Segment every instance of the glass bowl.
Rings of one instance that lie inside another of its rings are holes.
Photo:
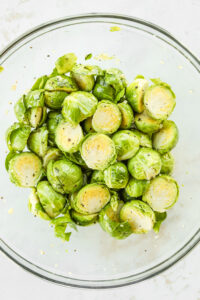
[[[145,21],[126,16],[103,14],[90,14],[70,17],[44,24],[23,35],[6,48],[1,54],[0,63],[4,68],[0,76],[1,105],[0,110],[0,145],[1,179],[0,202],[0,246],[2,251],[22,267],[34,274],[53,282],[69,286],[93,288],[106,288],[129,285],[153,276],[168,268],[180,259],[197,244],[200,238],[200,203],[199,199],[200,191],[200,140],[199,136],[200,124],[200,91],[199,62],[189,51],[167,32],[160,28]],[[4,162],[6,154],[6,146],[4,142],[4,133],[6,129],[15,119],[13,111],[13,105],[23,92],[30,88],[35,78],[41,75],[50,73],[57,58],[67,52],[76,52],[80,62],[84,62],[84,56],[91,52],[94,56],[88,63],[95,63],[105,68],[113,66],[122,69],[130,82],[134,79],[137,74],[142,74],[148,78],[159,77],[171,85],[177,96],[177,103],[175,111],[171,117],[178,125],[180,132],[179,143],[173,152],[176,162],[175,170],[173,175],[180,184],[180,194],[179,201],[168,213],[168,218],[163,224],[158,235],[153,232],[145,235],[133,235],[125,240],[115,240],[102,231],[98,224],[84,228],[80,227],[78,232],[73,232],[69,243],[64,243],[54,237],[53,229],[48,227],[48,223],[32,216],[29,212],[27,206],[27,201],[29,190],[18,188],[10,182],[4,167]],[[120,26],[120,31],[110,31],[111,26]]]

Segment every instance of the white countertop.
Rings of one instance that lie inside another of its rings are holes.
[[[122,0],[57,0],[2,0],[0,6],[0,50],[10,42],[25,31],[41,23],[60,17],[68,15],[92,12],[107,12],[127,14],[150,21],[166,29],[177,38],[197,56],[200,57],[200,25],[199,21],[200,9],[200,0]],[[190,254],[170,269],[158,276],[146,281],[132,286],[109,290],[80,290],[58,286],[42,280],[26,272],[11,261],[4,255],[0,252],[0,299],[3,300],[33,300],[37,299],[41,300],[54,300],[67,299],[74,300],[85,299],[89,300],[116,299],[143,300],[147,298],[157,300],[157,299],[168,300],[186,300],[184,299],[196,300],[200,300],[200,245],[198,245]]]

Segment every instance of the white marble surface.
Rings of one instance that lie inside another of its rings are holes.
[[[33,27],[51,19],[74,14],[89,12],[107,12],[127,14],[153,22],[168,30],[192,51],[195,55],[200,56],[200,24],[199,20],[200,10],[200,0],[110,0],[10,0],[0,0],[0,49],[1,49],[23,32]],[[200,245],[198,245],[190,254],[170,269],[158,276],[144,282],[131,286],[118,289],[100,291],[96,290],[78,290],[54,285],[35,277],[21,269],[2,254],[0,252],[0,300],[22,300],[27,299],[31,300],[40,299],[47,300],[61,299],[80,300],[120,299],[139,300],[150,299],[183,300],[187,299],[194,300],[200,300]]]

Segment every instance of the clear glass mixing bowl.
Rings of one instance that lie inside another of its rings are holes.
[[[90,14],[88,15],[69,17],[51,22],[40,26],[20,37],[10,45],[1,53],[0,64],[4,67],[4,71],[0,74],[0,96],[1,100],[0,111],[0,162],[1,166],[0,195],[0,246],[3,252],[25,269],[41,277],[57,283],[76,287],[99,288],[106,288],[127,285],[143,280],[161,272],[175,263],[197,244],[200,238],[200,132],[200,92],[199,61],[182,45],[166,31],[150,23],[130,17],[104,14]],[[171,85],[177,96],[177,106],[171,118],[177,123],[180,131],[179,143],[173,152],[176,162],[174,176],[180,184],[180,194],[179,201],[168,213],[168,218],[163,224],[159,234],[151,233],[144,235],[132,235],[128,239],[119,241],[112,238],[102,231],[99,225],[84,228],[80,228],[78,232],[73,232],[69,243],[64,243],[54,237],[53,229],[44,221],[33,217],[27,210],[27,200],[29,190],[18,188],[9,181],[8,175],[4,168],[4,162],[6,154],[6,146],[4,140],[4,133],[6,129],[15,119],[13,111],[13,103],[19,98],[22,93],[31,87],[35,77],[51,72],[56,58],[68,52],[75,52],[82,63],[86,54],[93,53],[93,59],[87,62],[98,64],[103,67],[116,67],[123,70],[129,81],[132,81],[137,74],[142,74],[148,78],[159,77]],[[94,58],[100,58],[102,53],[106,54],[113,59],[99,61]],[[119,26],[121,31],[110,32],[110,26]]]

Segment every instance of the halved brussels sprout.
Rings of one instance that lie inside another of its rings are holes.
[[[35,216],[39,217],[45,220],[51,220],[51,219],[48,215],[44,210],[40,202],[39,198],[37,194],[36,188],[32,188],[32,190],[29,196],[28,201],[28,208],[31,213]]]
[[[114,88],[115,92],[115,97],[114,102],[116,102],[116,103],[123,97],[125,93],[125,89],[127,85],[125,77],[122,71],[116,68],[110,68],[105,71],[105,75],[104,78],[106,83]]]
[[[78,90],[78,87],[76,83],[73,78],[72,78],[68,76],[62,75],[57,75],[59,76],[52,77],[48,79],[45,85],[45,90],[50,91],[64,91],[70,93],[70,92],[74,92]]]
[[[133,111],[130,105],[125,101],[123,102],[122,102],[118,104],[117,104],[120,110],[122,117],[121,123],[120,126],[121,129],[129,129],[133,126],[134,120],[134,116]]]
[[[167,153],[166,153],[162,155],[161,156],[162,167],[161,168],[161,173],[166,174],[167,174],[167,175],[172,173],[174,168],[174,159],[173,155],[169,152]]]
[[[24,95],[15,103],[14,108],[15,115],[17,119],[20,123],[28,124],[29,123],[26,109],[25,104],[25,95]]]
[[[106,84],[105,80],[103,76],[97,76],[96,82],[93,91],[93,95],[97,97],[98,100],[103,100],[103,99],[107,100],[114,101],[115,95],[115,89],[107,83]]]
[[[83,214],[91,214],[98,213],[110,200],[110,193],[107,187],[104,185],[96,183],[92,183],[87,185],[80,190],[79,191],[75,197],[71,197],[71,200],[70,198],[72,208],[76,211]]]
[[[152,209],[158,212],[164,212],[168,209],[172,207],[178,199],[179,191],[178,185],[176,181],[171,177],[167,175],[159,175],[151,181],[144,194],[143,195],[142,200],[146,202],[150,205]]]
[[[125,188],[128,182],[129,176],[127,168],[123,163],[119,162],[117,162],[110,166],[106,169],[104,171],[104,176],[105,184],[110,188],[116,189],[120,189]]]
[[[128,221],[132,229],[132,232],[138,234],[145,233],[149,231],[154,228],[153,227],[155,222],[155,215],[153,211],[148,204],[145,203],[139,200],[133,200],[131,201],[126,203],[122,208],[120,212],[120,219],[123,221]]]
[[[54,161],[61,157],[62,156],[62,152],[58,149],[57,148],[53,148],[49,147],[51,148],[47,149],[47,151],[43,158],[43,165],[46,170],[48,164],[51,160],[55,160]]]
[[[147,134],[140,132],[137,130],[133,130],[133,131],[138,137],[140,142],[140,146],[143,147],[152,148],[152,142],[151,137]]]
[[[157,212],[155,212],[154,211],[156,220],[153,228],[153,231],[154,229],[155,233],[158,233],[160,229],[160,227],[162,223],[167,217],[167,213],[165,212],[161,213]]]
[[[141,148],[135,156],[128,161],[128,169],[131,174],[135,179],[142,180],[149,180],[153,178],[160,173],[161,167],[161,159],[159,153],[149,148]]]
[[[94,171],[93,172],[91,178],[91,183],[100,183],[105,184],[104,176],[104,172],[102,171],[96,170]]]
[[[55,145],[55,132],[58,125],[61,120],[63,119],[61,114],[58,112],[54,112],[50,111],[47,116],[47,128],[49,133],[48,137],[49,141],[48,139],[50,145],[53,146]]]
[[[98,102],[98,101],[95,96],[90,93],[82,91],[78,91],[80,92],[76,92],[72,93],[66,97],[63,103],[63,105],[62,114],[66,121],[70,122],[71,124],[76,125],[85,119],[93,115],[96,109]]]
[[[42,178],[43,174],[42,162],[38,156],[33,153],[29,152],[25,152],[14,155],[9,162],[9,170],[10,180],[18,186],[23,187],[34,187],[41,178]]]
[[[144,110],[144,105],[143,101],[145,92],[148,87],[148,81],[142,76],[138,76],[134,81],[134,82],[130,84],[127,88],[126,93],[126,97],[128,101],[134,110],[135,111],[139,113],[142,113]]]
[[[67,73],[70,71],[71,71],[77,60],[77,58],[75,54],[73,53],[68,53],[60,57],[56,60],[55,64],[58,74],[62,74]]]
[[[67,200],[65,196],[55,191],[54,190],[48,181],[42,181],[38,183],[37,188],[37,194],[41,203],[43,208],[48,215],[49,217],[54,218],[60,214],[65,206]]]
[[[155,84],[149,87],[145,93],[144,98],[144,103],[146,110],[150,117],[160,120],[166,120],[172,112],[173,111],[176,104],[175,97],[175,95],[168,84],[162,82],[158,79],[154,79],[152,80]]]
[[[83,121],[83,128],[86,133],[90,133],[95,131],[94,130],[92,126],[92,117],[90,117],[86,119]]]
[[[48,131],[46,126],[44,126],[31,132],[28,139],[27,144],[27,145],[29,149],[30,150],[39,156],[42,157],[46,154],[48,146]]]
[[[97,213],[93,214],[85,215],[75,211],[76,210],[71,210],[71,215],[72,219],[76,222],[77,225],[82,226],[87,226],[92,224],[96,222],[98,218],[98,214]]]
[[[44,95],[45,97],[45,105],[50,108],[53,109],[61,109],[62,107],[63,102],[65,98],[68,94],[66,92],[60,91],[56,91],[48,92],[50,91],[45,91]]]
[[[39,77],[35,82],[31,89],[32,91],[36,90],[40,90],[44,88],[45,85],[47,80],[48,80],[49,77],[46,75]]]
[[[47,108],[45,107],[32,107],[34,108],[29,108],[27,111],[28,121],[29,119],[29,124],[34,128],[36,128],[40,126],[45,122],[47,115]]]
[[[21,152],[25,148],[29,135],[31,131],[31,127],[30,126],[17,123],[14,123],[11,127],[10,126],[6,132],[6,138],[8,149],[11,151],[17,151]]]
[[[48,164],[47,169],[47,176],[48,180],[54,189],[56,191],[63,194],[68,193],[72,193],[80,189],[83,184],[83,175],[80,167],[64,158],[61,158],[55,161],[51,160]]]
[[[119,217],[120,211],[124,204],[123,201],[117,201],[117,204],[115,208],[112,207],[111,203],[108,203],[101,211],[99,215],[99,222],[103,230],[108,233],[113,237],[119,239],[123,239],[127,238],[131,233],[132,235],[132,231],[131,227],[127,221],[123,222],[124,221],[120,221]]]
[[[112,139],[115,144],[115,145],[117,152],[117,159],[120,161],[129,159],[135,155],[139,149],[139,139],[137,135],[133,132],[128,130],[122,130],[117,132],[113,135]]]
[[[111,138],[103,134],[99,133],[92,133],[85,137],[83,141],[80,149],[82,157],[89,168],[96,170],[103,170],[109,166],[111,164],[115,162],[116,158],[116,154],[115,145]]]
[[[143,113],[137,114],[135,116],[135,124],[137,129],[145,133],[150,134],[155,132],[159,130],[162,126],[162,124],[160,120],[156,120],[150,117],[146,112],[147,111],[143,111]]]
[[[44,105],[44,91],[42,90],[33,90],[35,91],[30,91],[25,97],[24,101],[26,109],[28,109],[36,107],[43,107]]]
[[[119,127],[121,123],[122,116],[120,111],[117,105],[108,100],[104,100],[100,102],[99,102],[97,106],[97,108],[93,116],[92,121],[92,126],[96,132],[108,134],[111,134],[115,132]]]
[[[79,149],[80,144],[84,136],[83,137],[83,132],[81,127],[79,124],[75,126],[74,126],[69,123],[62,120],[60,122],[56,128],[55,133],[55,141],[58,147],[61,151],[72,153],[77,152]]]
[[[71,75],[74,79],[81,90],[89,92],[92,90],[95,82],[93,71],[91,68],[91,66],[87,66],[79,64],[74,66],[71,72]]]
[[[8,172],[9,169],[9,164],[11,160],[17,153],[14,151],[12,151],[8,153],[5,160],[5,167]]]
[[[128,183],[126,187],[125,188],[125,192],[129,198],[137,198],[142,196],[144,192],[148,182],[145,180],[138,180],[134,178],[131,178]]]
[[[163,154],[168,152],[173,149],[176,145],[178,141],[178,135],[179,137],[178,129],[176,125],[173,121],[167,120],[163,122],[163,126],[157,133],[153,134],[152,141],[153,139],[153,148],[157,150],[159,153]]]

